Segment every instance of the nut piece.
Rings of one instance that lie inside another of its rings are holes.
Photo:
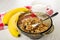
[[[32,30],[32,26],[30,25],[28,26],[26,26],[26,30],[29,30],[27,31]]]

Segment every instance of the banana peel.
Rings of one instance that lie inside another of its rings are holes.
[[[17,24],[18,18],[21,14],[21,12],[17,13],[11,17],[8,23],[8,29],[12,36],[16,37],[20,37],[20,33],[17,29]]]

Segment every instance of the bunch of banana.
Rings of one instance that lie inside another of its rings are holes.
[[[8,25],[8,22],[11,17],[12,16],[18,12],[24,12],[28,11],[28,9],[24,7],[23,8],[19,8],[13,9],[7,12],[6,13],[3,18],[3,23],[6,25]]]
[[[10,31],[11,35],[13,35],[15,37],[19,37],[20,36],[20,32],[18,32],[17,25],[18,17],[23,13],[21,12],[26,12],[30,11],[26,8],[18,8],[11,10],[6,13],[3,18],[3,23],[8,25],[9,33]]]

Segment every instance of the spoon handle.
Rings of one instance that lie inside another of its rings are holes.
[[[56,16],[58,13],[57,11],[56,13],[51,16],[52,17]]]
[[[57,12],[55,13],[51,16],[49,17],[53,17],[57,15],[59,13]],[[50,18],[47,18],[42,21],[44,21]]]

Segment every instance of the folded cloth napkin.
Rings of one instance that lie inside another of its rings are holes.
[[[4,25],[2,21],[2,17],[5,15],[1,13],[0,16],[0,30],[3,30],[4,29]]]

